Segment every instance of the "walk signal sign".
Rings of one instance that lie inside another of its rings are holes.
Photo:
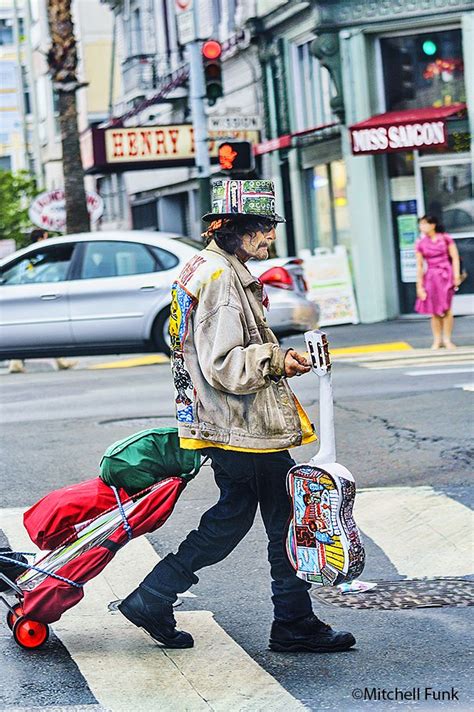
[[[220,43],[215,40],[208,40],[203,43],[201,50],[203,61],[205,88],[205,93],[210,105],[215,105],[217,98],[223,97],[222,70],[222,48]]]
[[[252,144],[247,141],[233,141],[220,144],[218,151],[218,158],[221,169],[225,171],[244,172],[253,170],[254,166],[254,160]]]

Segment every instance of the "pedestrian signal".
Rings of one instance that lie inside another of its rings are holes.
[[[205,88],[205,94],[210,105],[214,105],[217,99],[223,96],[222,73],[222,48],[220,43],[215,40],[208,40],[203,43],[201,50],[203,61]]]
[[[243,141],[238,142],[228,142],[220,144],[218,150],[218,158],[221,169],[227,171],[244,172],[253,170],[254,166],[254,160],[252,146],[251,142]]]

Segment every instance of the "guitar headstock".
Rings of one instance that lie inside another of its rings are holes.
[[[331,362],[327,338],[325,333],[319,330],[305,331],[305,338],[308,354],[308,358],[315,373],[320,376],[331,372]]]

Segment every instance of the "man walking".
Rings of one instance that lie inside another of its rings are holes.
[[[264,316],[262,286],[244,264],[250,259],[266,260],[270,245],[274,242],[276,224],[285,220],[276,214],[273,182],[261,180],[227,180],[213,183],[212,212],[202,218],[209,222],[207,247],[187,263],[173,287],[170,328],[173,372],[176,394],[176,411],[182,448],[200,449],[210,457],[220,498],[202,517],[197,529],[189,533],[175,554],[168,554],[118,607],[133,624],[144,628],[157,642],[168,647],[185,648],[194,646],[190,633],[177,630],[172,605],[178,595],[199,581],[195,571],[220,561],[229,555],[250,529],[259,505],[268,540],[268,556],[271,569],[274,618],[270,638],[270,648],[279,651],[306,651],[325,652],[347,650],[356,643],[351,633],[334,631],[313,614],[309,593],[310,585],[297,577],[286,555],[284,539],[291,505],[286,490],[286,474],[294,463],[287,449],[316,440],[312,426],[286,380],[308,372],[311,368],[305,358],[293,349],[282,351]]]

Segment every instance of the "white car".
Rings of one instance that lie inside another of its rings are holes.
[[[0,259],[0,358],[18,358],[135,352],[153,350],[169,353],[168,325],[171,287],[185,263],[201,249],[202,245],[187,238],[167,233],[138,231],[84,233],[44,240]],[[251,264],[251,269],[266,284],[271,306],[268,316],[269,325],[280,335],[315,328],[318,317],[317,307],[306,298],[300,260],[279,259]]]

